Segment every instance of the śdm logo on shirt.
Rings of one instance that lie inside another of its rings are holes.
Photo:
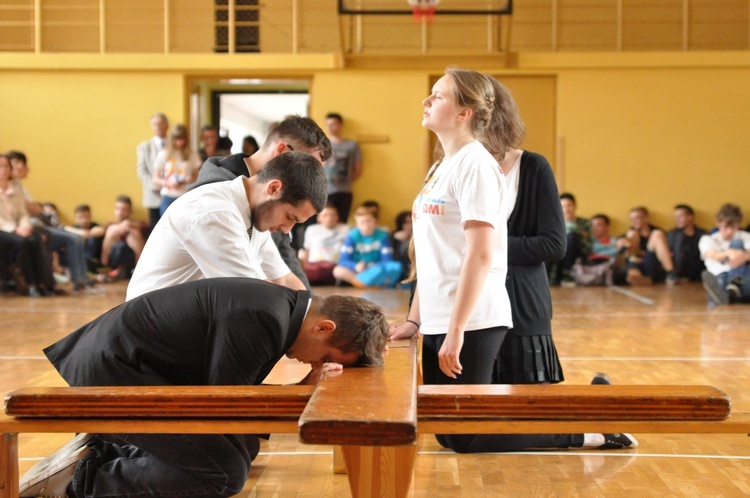
[[[437,199],[429,199],[424,203],[422,205],[422,213],[430,215],[445,215],[445,201]]]

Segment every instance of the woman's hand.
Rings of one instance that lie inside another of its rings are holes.
[[[414,336],[419,330],[417,325],[412,322],[407,321],[405,322],[396,324],[392,324],[389,328],[389,336],[390,340],[406,339]]]
[[[442,345],[438,354],[440,370],[448,377],[455,379],[462,373],[462,367],[459,360],[460,354],[463,344],[463,333],[448,333],[445,340]]]

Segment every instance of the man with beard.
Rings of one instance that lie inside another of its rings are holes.
[[[265,164],[278,155],[293,151],[308,153],[323,163],[331,156],[331,144],[325,134],[312,119],[296,115],[289,115],[270,130],[267,138],[259,149],[251,155],[244,153],[235,154],[227,157],[209,157],[201,168],[196,182],[189,186],[188,191],[206,184],[222,181],[232,180],[239,176],[249,177],[256,174]],[[302,269],[295,250],[291,246],[290,236],[282,232],[275,232],[271,237],[282,259],[309,291],[310,286],[305,273]],[[301,229],[306,225],[300,225]]]
[[[326,176],[320,161],[312,155],[300,152],[290,152],[276,156],[251,178],[240,176],[233,180],[203,185],[181,196],[161,219],[150,236],[128,286],[126,299],[130,300],[147,292],[202,278],[227,277],[251,277],[266,280],[302,291],[305,286],[283,261],[268,232],[288,233],[296,223],[302,222],[323,209],[327,199]]]

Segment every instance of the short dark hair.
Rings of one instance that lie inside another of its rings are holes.
[[[264,183],[276,179],[281,181],[282,187],[280,202],[287,203],[296,206],[307,200],[311,202],[317,212],[321,212],[327,201],[327,182],[324,168],[316,158],[309,154],[294,151],[288,153],[280,154],[263,166],[255,176],[258,183]]]
[[[90,212],[91,210],[90,206],[87,204],[81,204],[77,206],[76,206],[74,210],[75,213],[84,212]]]
[[[569,200],[575,204],[576,204],[576,199],[574,195],[570,193],[566,192],[560,194],[560,200],[564,200],[565,199]]]
[[[252,135],[248,135],[243,138],[243,144],[248,144],[253,146],[256,150],[260,147],[259,146],[256,139]]]
[[[317,313],[333,321],[336,325],[336,329],[327,341],[327,345],[335,348],[345,353],[359,353],[359,358],[355,366],[379,366],[383,364],[382,354],[388,339],[389,324],[381,307],[366,299],[358,297],[341,295],[333,295],[325,297],[315,296],[312,301],[317,305]]]
[[[694,215],[694,210],[690,205],[684,204],[677,204],[674,209],[676,210],[680,209],[684,210],[690,215]]]
[[[118,203],[124,203],[128,204],[132,209],[132,202],[130,197],[128,196],[123,194],[116,197],[115,202]]]
[[[742,220],[742,213],[740,208],[737,204],[727,203],[722,205],[717,213],[716,218],[717,222],[725,222],[733,224],[740,224]]]
[[[402,211],[397,214],[395,219],[396,231],[402,230],[404,225],[407,220],[411,218],[413,212],[409,211]]]
[[[592,221],[597,218],[602,219],[605,223],[605,224],[609,226],[610,224],[610,219],[606,214],[598,213],[591,217]]]
[[[217,133],[218,136],[219,132],[219,129],[215,126],[211,124],[205,124],[207,125],[203,125],[200,130],[201,133],[205,131],[213,131]]]
[[[20,151],[12,150],[7,152],[6,157],[10,160],[19,160],[23,162],[23,163],[27,163],[27,159],[26,155],[22,152]]]
[[[649,212],[647,208],[644,206],[637,206],[630,209],[630,212],[639,212],[645,216],[649,216]]]
[[[293,140],[302,144],[306,147],[313,149],[317,148],[320,152],[321,159],[325,162],[331,157],[332,153],[331,143],[321,128],[312,119],[296,115],[290,115],[271,129],[268,136],[267,141],[274,140]]]
[[[342,125],[344,121],[342,116],[338,113],[334,112],[330,112],[325,115],[326,119],[335,119],[339,121]]]

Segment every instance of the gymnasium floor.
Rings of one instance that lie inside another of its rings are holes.
[[[735,412],[750,412],[750,305],[710,308],[699,284],[685,284],[674,287],[552,289],[554,308],[554,334],[568,384],[587,384],[595,371],[608,372],[616,384],[711,384],[730,394]],[[510,454],[457,455],[441,448],[429,434],[421,437],[410,497],[576,496],[750,496],[750,439],[744,435],[674,435],[636,434],[640,447],[629,451],[552,451]],[[5,393],[24,386],[52,386],[65,384],[42,355],[41,349],[124,300],[125,283],[104,285],[102,294],[33,299],[8,295],[0,297],[0,386]],[[241,497],[350,497],[345,475],[333,475],[331,447],[301,445],[293,435],[278,435],[263,445]],[[66,442],[71,435],[22,435],[20,439],[21,473]],[[394,321],[405,317],[408,293],[400,290],[361,291],[319,287],[318,293],[346,292],[359,294],[381,304]],[[289,383],[305,375],[304,365],[284,360],[267,380],[272,383]]]

